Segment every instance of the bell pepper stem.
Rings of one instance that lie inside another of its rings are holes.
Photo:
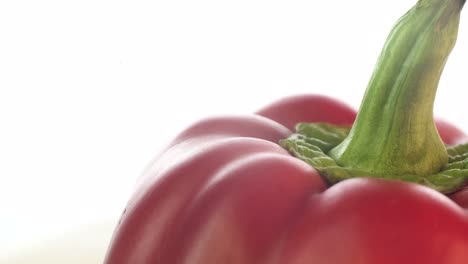
[[[404,174],[425,175],[436,173],[448,163],[448,153],[436,129],[433,118],[433,106],[440,77],[447,59],[456,42],[461,9],[465,0],[419,0],[416,5],[399,20],[392,30],[381,53],[363,99],[355,122],[345,140],[328,153],[340,166],[354,168],[376,175],[400,175]]]
[[[468,144],[446,148],[438,133],[433,120],[433,106],[439,80],[448,57],[456,42],[460,13],[465,0],[419,0],[415,6],[400,19],[392,30],[384,46],[370,81],[354,124],[351,128],[322,123],[300,123],[296,125],[296,132],[279,143],[292,154],[315,168],[328,184],[334,184],[343,180],[359,177],[370,177],[404,181],[420,184],[446,194],[455,192],[468,184]]]

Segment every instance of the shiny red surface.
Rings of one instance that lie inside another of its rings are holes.
[[[274,103],[251,116],[222,117],[203,120],[182,132],[158,158],[146,174],[129,202],[112,239],[105,263],[110,264],[130,263],[199,264],[259,264],[263,263],[282,264],[388,264],[393,263],[468,264],[468,188],[448,197],[423,186],[403,182],[364,178],[346,180],[329,188],[314,169],[277,145],[279,139],[287,137],[297,122],[328,122],[336,124],[352,124],[356,111],[338,101],[322,96],[307,95],[287,98]],[[437,125],[445,142],[452,143],[465,137],[461,131],[439,120]]]

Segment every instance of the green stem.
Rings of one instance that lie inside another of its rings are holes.
[[[416,5],[399,20],[391,32],[384,47],[370,81],[355,122],[350,132],[343,142],[331,150],[329,154],[340,166],[358,169],[374,175],[427,175],[439,172],[448,163],[448,155],[444,145],[435,127],[433,119],[433,105],[439,80],[448,56],[455,44],[461,10],[465,0],[419,0]]]
[[[293,155],[314,167],[329,184],[357,177],[367,177],[382,178],[417,183],[447,194],[459,190],[468,184],[468,143],[452,147],[446,149],[435,127],[432,110],[438,84],[446,61],[455,44],[460,16],[465,0],[419,0],[415,6],[401,18],[390,33],[368,87],[355,122],[352,128],[336,126],[324,123],[300,123],[296,125],[296,133],[278,142]]]

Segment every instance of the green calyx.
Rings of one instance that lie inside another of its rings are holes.
[[[296,133],[287,138],[280,141],[280,144],[295,156],[314,167],[329,184],[333,184],[343,180],[358,177],[373,177],[391,179],[417,183],[424,185],[443,193],[452,193],[466,185],[468,182],[468,143],[446,148],[446,152],[448,155],[448,161],[441,170],[435,173],[426,175],[404,174],[380,174],[382,175],[371,174],[367,171],[362,169],[342,166],[334,159],[327,154],[331,150],[340,144],[349,134],[351,128],[347,127],[342,127],[324,123],[299,123],[296,127]]]
[[[330,183],[352,177],[376,177],[402,180],[421,183],[445,193],[452,192],[462,187],[468,179],[468,162],[458,160],[454,164],[453,151],[468,150],[466,146],[447,149],[440,137],[433,121],[433,106],[439,80],[448,57],[456,42],[461,9],[465,0],[419,0],[396,24],[389,35],[379,58],[360,107],[355,123],[350,129],[321,125],[299,124],[297,134],[280,143],[294,154],[317,168]],[[314,138],[314,135],[325,136],[316,131],[329,129],[327,138]],[[322,153],[317,155],[318,148]],[[311,142],[321,142],[316,145]]]

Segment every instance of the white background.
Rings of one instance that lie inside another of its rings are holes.
[[[122,1],[87,0],[75,1],[43,1],[5,0],[0,5],[0,259],[7,258],[7,263],[27,263],[30,256],[37,263],[95,263],[100,263],[113,228],[137,178],[154,155],[179,131],[194,121],[210,115],[250,113],[276,99],[293,94],[314,93],[330,95],[357,107],[384,41],[394,22],[416,2],[408,0],[376,1],[363,0],[345,1],[263,1],[253,0],[221,1],[196,0]],[[450,58],[440,84],[434,112],[468,131],[466,100],[468,58],[468,20],[462,18],[458,43]]]

